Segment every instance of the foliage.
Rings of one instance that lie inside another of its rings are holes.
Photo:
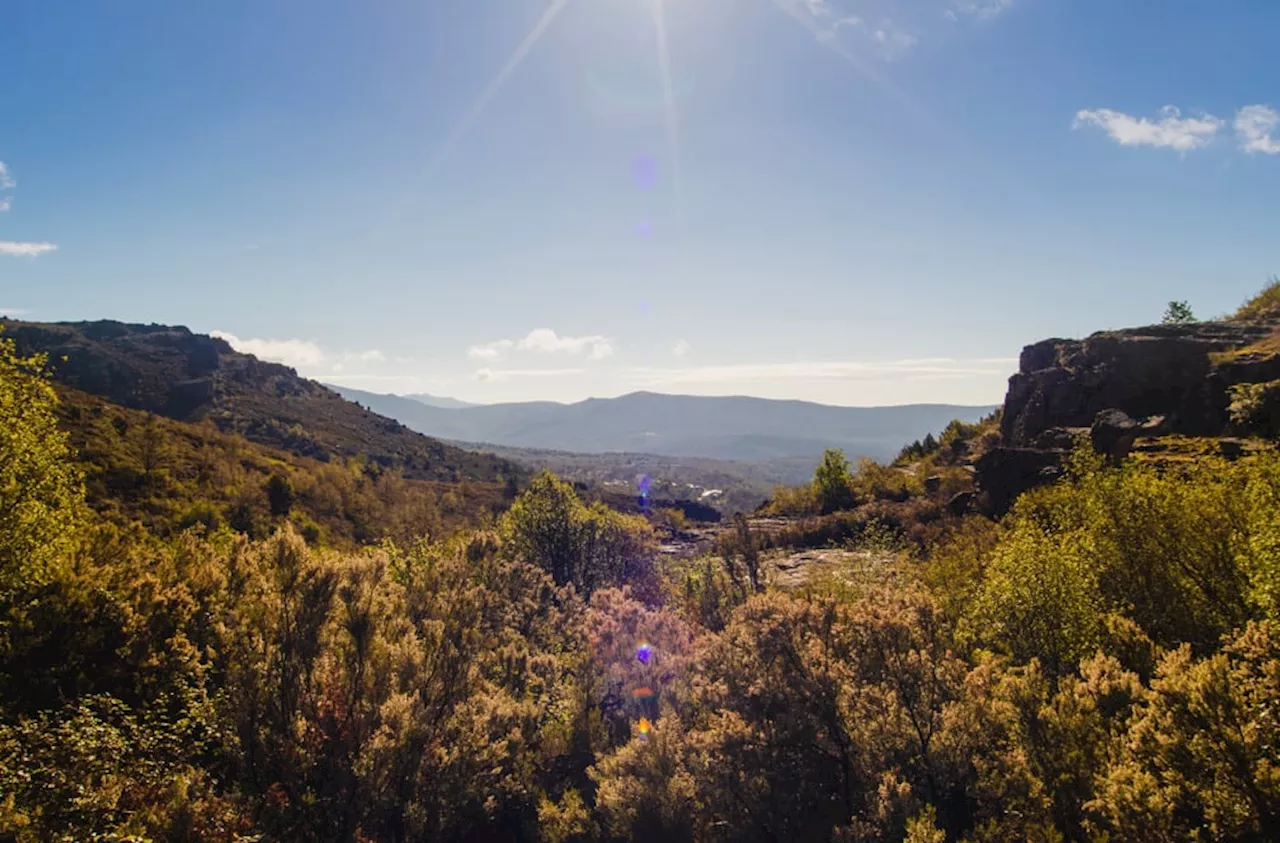
[[[644,519],[618,513],[598,503],[584,504],[571,486],[548,472],[538,475],[502,518],[500,532],[509,553],[523,558],[547,571],[558,585],[572,584],[584,595],[600,587],[628,582],[650,594],[657,584],[653,574],[654,539],[652,530]]]
[[[826,514],[851,508],[856,501],[849,469],[849,463],[840,449],[827,449],[815,471],[813,485],[821,513]]]
[[[1280,379],[1267,382],[1257,383],[1244,383],[1231,386],[1229,390],[1231,401],[1228,407],[1228,415],[1234,427],[1240,432],[1271,437],[1280,436]]]
[[[1169,325],[1185,325],[1194,323],[1198,321],[1189,305],[1186,301],[1170,301],[1162,317],[1162,324]]]
[[[1025,494],[1001,522],[943,517],[941,502],[914,492],[918,475],[883,466],[839,467],[851,494],[885,498],[773,529],[736,517],[713,555],[658,564],[649,523],[582,500],[573,486],[547,473],[534,479],[492,528],[347,548],[308,544],[300,529],[332,530],[317,497],[346,483],[417,482],[358,463],[320,466],[256,446],[236,451],[216,433],[153,416],[102,414],[93,423],[124,438],[110,453],[135,468],[151,500],[177,500],[196,529],[181,532],[77,511],[76,474],[37,371],[8,353],[0,387],[44,409],[10,413],[0,435],[31,484],[18,487],[44,521],[0,520],[0,547],[26,549],[0,600],[0,838],[19,840],[134,840],[925,841],[1266,840],[1280,837],[1280,630],[1280,454],[1247,456],[1230,463],[1202,455],[1178,468],[1110,467],[1086,451],[1073,456],[1066,481]],[[899,551],[894,587],[784,590],[767,585],[771,547],[848,542]],[[208,447],[229,494],[187,474],[186,459]],[[454,487],[437,504],[460,515],[471,502]],[[26,463],[14,446],[47,450]]]
[[[57,400],[51,388],[40,377],[44,359],[17,357],[12,341],[0,334],[0,602],[6,599],[21,585],[38,585],[48,580],[69,549],[82,516],[83,500],[79,473],[70,460],[66,435],[57,429],[54,411]]]
[[[313,542],[348,548],[386,538],[406,543],[417,536],[447,534],[461,527],[479,527],[486,517],[505,508],[502,489],[495,483],[442,483],[408,478],[403,472],[356,459],[326,463],[254,443],[220,431],[211,423],[191,424],[110,404],[84,393],[63,389],[57,414],[78,455],[89,504],[103,516],[121,525],[136,521],[162,536],[200,524],[211,530],[226,524],[253,537],[262,539],[287,518]]]
[[[1271,318],[1280,313],[1280,276],[1273,276],[1264,288],[1236,311],[1232,318],[1240,321]]]

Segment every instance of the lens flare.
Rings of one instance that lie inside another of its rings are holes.
[[[632,176],[636,186],[642,190],[648,190],[656,184],[658,176],[656,163],[652,156],[642,154],[632,161]]]
[[[633,700],[638,703],[642,703],[650,701],[655,697],[654,693],[651,688],[642,686],[635,688],[632,692]]]
[[[637,649],[637,660],[644,664],[648,664],[652,656],[652,648],[650,644],[646,642],[642,642]]]
[[[648,738],[652,728],[649,720],[645,717],[641,717],[638,724],[639,737],[641,741],[646,741]]]

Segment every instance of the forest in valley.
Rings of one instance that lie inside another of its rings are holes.
[[[740,517],[706,556],[662,558],[653,519],[612,509],[546,472],[500,492],[417,497],[416,487],[333,463],[319,470],[211,433],[190,473],[146,455],[187,451],[179,427],[110,410],[93,435],[68,433],[68,410],[47,378],[47,360],[24,356],[0,336],[0,839],[20,841],[1014,841],[1280,840],[1280,456],[1265,451],[1230,461],[1207,453],[1165,470],[1076,450],[1062,481],[1026,492],[1007,515],[953,514],[923,496],[915,475],[869,463],[853,469],[830,453],[810,486],[775,494],[774,511],[803,513],[789,541],[837,541],[869,552],[892,576],[815,577],[799,589],[776,586],[767,559],[778,542]],[[948,491],[963,480],[941,457],[991,430],[962,424],[905,450],[900,464],[926,462]]]

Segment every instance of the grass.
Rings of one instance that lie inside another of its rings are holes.
[[[1231,319],[1243,321],[1263,319],[1280,316],[1280,276],[1275,276],[1266,287],[1238,309]]]

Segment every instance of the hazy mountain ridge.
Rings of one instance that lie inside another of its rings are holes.
[[[907,442],[939,431],[954,418],[974,422],[995,407],[924,404],[889,407],[844,407],[738,396],[724,397],[673,395],[639,392],[609,399],[590,399],[572,404],[537,402],[485,405],[456,409],[426,406],[410,398],[332,386],[339,394],[428,435],[454,441],[580,453],[632,453],[758,462],[769,460],[818,456],[825,447],[840,447],[850,455],[889,459]]]

